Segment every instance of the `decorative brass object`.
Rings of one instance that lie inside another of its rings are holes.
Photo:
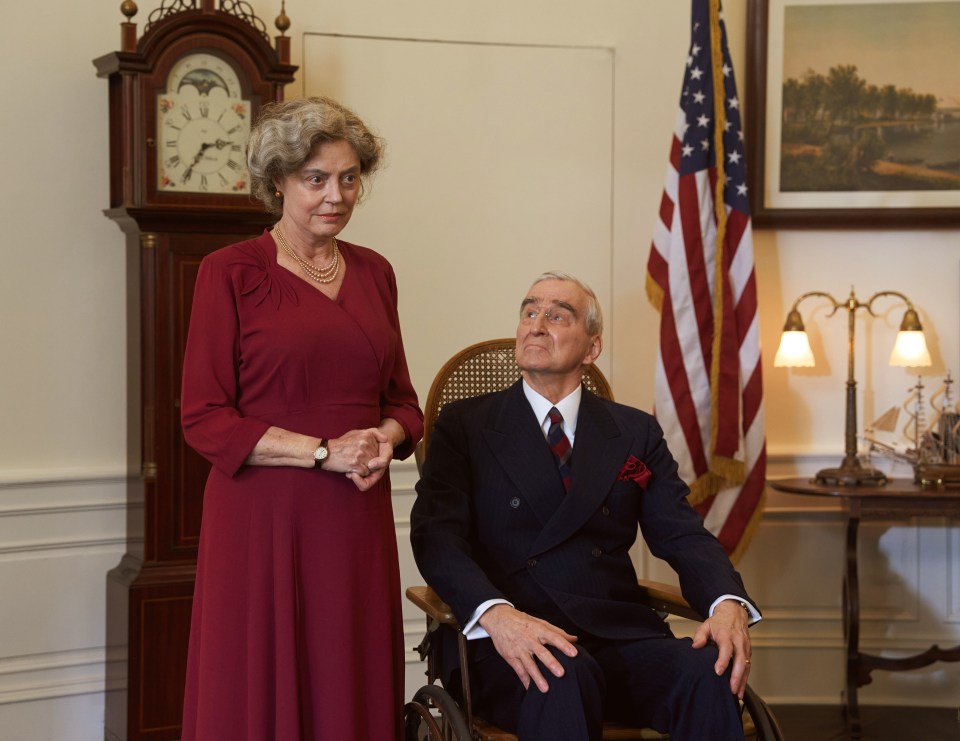
[[[854,486],[886,484],[887,478],[882,472],[864,467],[858,459],[856,438],[857,422],[855,366],[854,358],[855,316],[857,310],[864,309],[872,316],[877,316],[872,309],[874,302],[881,297],[893,296],[902,300],[907,306],[889,364],[896,366],[915,367],[930,366],[931,360],[918,315],[909,299],[901,293],[894,291],[883,291],[876,293],[865,302],[859,302],[852,287],[849,297],[843,302],[837,301],[831,294],[819,291],[805,293],[795,301],[787,317],[774,363],[774,367],[812,367],[815,363],[798,307],[801,302],[810,297],[824,298],[832,304],[831,318],[840,308],[846,308],[848,313],[848,375],[846,387],[845,434],[845,455],[840,467],[823,469],[816,474],[816,482],[821,483]]]

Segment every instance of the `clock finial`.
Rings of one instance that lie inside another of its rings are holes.
[[[137,44],[137,26],[132,19],[138,13],[138,8],[134,0],[123,0],[120,6],[120,11],[124,15],[126,20],[120,24],[121,28],[121,49],[126,52],[132,52],[136,50]]]
[[[282,35],[289,29],[291,22],[285,11],[285,0],[281,0],[281,9],[280,13],[275,20],[275,25]]]

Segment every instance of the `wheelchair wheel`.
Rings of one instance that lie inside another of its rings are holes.
[[[405,741],[471,741],[472,735],[464,714],[453,698],[441,686],[429,684],[422,687],[416,692],[412,701],[406,704],[404,725],[405,731]]]
[[[757,734],[757,738],[761,741],[783,741],[784,737],[775,717],[767,705],[748,685],[745,691],[743,700],[745,708],[753,721]]]

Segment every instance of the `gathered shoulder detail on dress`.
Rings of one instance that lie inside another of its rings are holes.
[[[234,275],[239,296],[252,301],[257,307],[268,300],[277,310],[285,299],[295,305],[299,305],[299,300],[296,292],[289,282],[283,279],[275,255],[275,245],[267,230],[260,237],[233,245],[229,261],[231,269]]]

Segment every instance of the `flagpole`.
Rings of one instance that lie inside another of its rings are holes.
[[[718,490],[721,486],[720,479],[727,479],[730,484],[742,483],[743,473],[734,465],[716,459],[716,444],[719,434],[719,380],[722,350],[726,282],[724,253],[727,225],[726,205],[724,195],[726,180],[723,137],[726,128],[725,93],[723,66],[722,36],[720,24],[720,0],[709,0],[709,16],[711,47],[711,65],[713,88],[714,128],[714,145],[716,180],[714,186],[714,209],[716,222],[714,273],[713,329],[711,363],[711,409],[710,470],[716,478]]]

